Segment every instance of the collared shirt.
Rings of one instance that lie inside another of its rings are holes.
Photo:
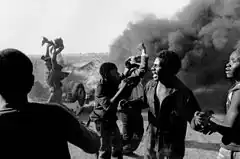
[[[185,138],[187,126],[187,121],[191,123],[194,118],[194,113],[201,110],[196,99],[193,94],[191,90],[190,90],[177,78],[176,78],[174,87],[170,89],[169,94],[165,97],[160,105],[157,97],[156,96],[156,89],[158,82],[153,80],[148,82],[145,88],[145,101],[149,107],[148,116],[149,125],[156,128],[155,134],[152,140],[157,140],[156,143],[158,143],[158,151],[162,151],[161,149],[165,147],[164,145],[168,145],[167,148],[167,152],[177,153],[181,156],[184,156],[185,146]]]

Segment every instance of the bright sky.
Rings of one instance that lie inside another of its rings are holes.
[[[0,0],[0,49],[10,47],[19,49],[23,51],[27,54],[41,54],[45,49],[41,45],[41,37],[45,36],[51,39],[57,37],[62,37],[64,41],[65,47],[63,54],[71,53],[100,52],[109,52],[109,44],[126,28],[128,21],[134,21],[140,18],[143,13],[153,13],[160,17],[164,17],[169,18],[173,16],[175,12],[179,10],[184,6],[188,4],[190,0]]]

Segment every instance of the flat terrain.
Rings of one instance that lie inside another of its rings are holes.
[[[186,150],[184,159],[211,159],[215,158],[219,149],[219,142],[221,138],[221,136],[220,135],[216,133],[209,136],[204,135],[192,130],[188,125],[186,140]],[[87,154],[80,149],[70,144],[69,143],[69,148],[71,152],[72,159],[94,159],[95,157],[96,156]],[[139,147],[136,152],[136,156],[132,157],[126,156],[124,156],[124,159],[135,159],[133,158],[139,159],[143,158],[143,152],[144,148],[143,147],[143,142]],[[217,117],[222,119],[224,115],[216,115]],[[80,118],[84,121],[86,121],[87,117]],[[121,122],[117,121],[120,128],[121,130]],[[93,129],[94,129],[93,123],[89,126]],[[144,122],[145,127],[145,129],[147,125],[147,121]],[[146,113],[143,113],[144,118],[146,119]]]
[[[212,159],[216,158],[217,152],[219,148],[219,144],[221,137],[219,134],[213,134],[210,136],[206,136],[192,130],[188,127],[186,139],[186,148],[185,159]],[[194,92],[199,102],[200,106],[204,109],[212,109],[215,113],[222,114],[224,110],[224,106],[226,97],[226,93],[229,85],[225,83],[217,83],[217,84],[209,86],[202,87],[194,85]],[[67,63],[78,64],[82,65],[83,64],[91,61],[94,59],[100,60],[102,62],[108,59],[108,55],[104,53],[104,57],[102,54],[96,54],[80,55],[76,56],[65,56],[65,60]],[[31,57],[34,64],[34,74],[37,81],[44,85],[44,71],[45,67],[43,61],[39,60],[40,56],[38,57]],[[71,152],[72,159],[94,159],[95,157],[94,155],[90,155],[85,153],[81,150],[70,144],[69,143],[69,148]],[[39,99],[43,98],[46,93],[47,88],[36,87],[33,96],[35,96]],[[143,158],[143,142],[141,144],[136,152],[136,157],[128,157],[126,156],[123,158],[128,159],[139,158],[139,159]],[[189,81],[195,83],[195,79],[189,78]],[[72,104],[68,107],[74,108],[76,104]],[[82,116],[81,119],[86,120],[86,117]],[[121,131],[121,123],[119,122],[119,126]],[[146,113],[143,113],[143,114],[146,119]],[[95,72],[99,70],[97,69],[92,71]],[[224,116],[220,115],[218,116],[221,118]],[[145,120],[145,129],[147,124]],[[189,86],[190,84],[187,82]]]

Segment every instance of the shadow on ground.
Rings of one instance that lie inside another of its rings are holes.
[[[186,148],[192,148],[205,150],[210,151],[219,151],[220,146],[219,143],[204,143],[192,140],[188,140],[184,142],[186,143],[185,144]]]
[[[123,156],[130,157],[136,159],[144,159],[144,156],[136,154],[136,153],[129,155],[125,155]]]

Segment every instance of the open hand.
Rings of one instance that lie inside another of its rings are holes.
[[[42,41],[42,45],[41,43],[42,46],[49,41],[46,37],[42,37],[43,38]]]

